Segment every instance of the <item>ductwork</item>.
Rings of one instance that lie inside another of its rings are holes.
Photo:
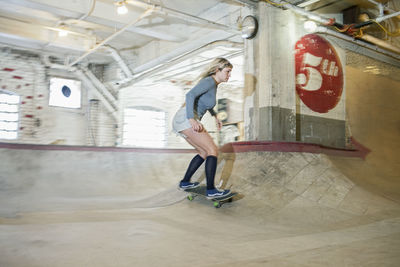
[[[99,90],[105,97],[110,103],[113,107],[115,110],[117,106],[117,101],[116,99],[105,86],[100,80],[98,80],[96,76],[86,67],[81,67],[76,70],[81,71],[82,71],[95,87],[99,89]]]
[[[129,4],[149,9],[150,8],[156,12],[160,14],[165,14],[179,18],[189,22],[196,23],[197,23],[214,28],[223,30],[231,32],[238,34],[239,32],[237,28],[218,23],[202,18],[195,16],[176,10],[159,5],[153,4],[148,3],[148,1],[138,0],[127,0],[126,2]]]
[[[325,27],[319,26],[316,31],[316,33],[321,33],[326,34],[354,43],[358,45],[369,49],[385,55],[400,61],[400,51],[397,47],[396,49],[396,53],[393,53],[389,51],[380,48],[374,45],[355,39],[352,37],[329,29]],[[393,45],[391,48],[387,47],[385,48],[390,49],[394,49]],[[373,40],[377,42],[378,42],[382,40],[377,39],[379,40]],[[383,43],[387,44],[387,43],[382,41]],[[370,37],[372,36],[368,37],[366,38],[372,38]]]
[[[378,17],[376,20],[377,22],[381,22],[388,19],[393,17],[398,16],[400,15],[400,12],[394,12],[396,13],[389,14],[385,16]]]
[[[111,40],[122,33],[130,27],[140,21],[144,18],[150,15],[153,11],[153,9],[148,9],[138,18],[133,20],[118,31],[113,34],[105,39],[101,42],[91,49],[74,61],[68,65],[69,67],[73,66],[78,63],[83,59],[87,57],[87,56],[91,54]]]
[[[124,73],[127,79],[129,79],[133,77],[133,74],[129,67],[121,57],[117,50],[114,48],[110,46],[105,45],[104,48],[109,51],[114,59],[120,67]]]
[[[165,68],[168,64],[172,64],[181,59],[195,52],[200,52],[204,50],[208,50],[211,48],[218,46],[233,46],[231,47],[239,46],[243,46],[242,42],[239,44],[234,42],[228,41],[213,41],[213,42],[203,45],[199,47],[198,44],[193,44],[189,47],[183,46],[176,50],[166,55],[160,57],[149,62],[134,69],[134,74],[132,78],[125,79],[120,81],[120,84],[126,86],[134,81],[136,82],[145,78],[149,76],[151,72],[157,71],[158,69]]]
[[[102,93],[100,93],[96,86],[95,86],[89,78],[85,75],[84,71],[78,69],[73,73],[76,73],[79,78],[83,81],[84,81],[87,86],[94,92],[96,96],[102,103],[108,111],[113,117],[117,122],[118,120],[118,114],[116,108],[112,106],[108,100],[104,97]]]
[[[111,94],[108,90],[95,76],[91,71],[86,68],[86,67],[82,69],[77,67],[70,67],[65,65],[57,64],[52,63],[47,55],[42,55],[41,58],[42,61],[45,66],[54,69],[58,69],[67,71],[75,73],[92,91],[96,96],[104,105],[108,112],[113,116],[115,120],[118,120],[118,116],[116,106],[117,108],[117,100]]]
[[[332,19],[323,17],[311,12],[309,12],[303,9],[286,2],[287,1],[270,1],[280,5],[280,7],[286,8],[291,10],[297,14],[304,16],[311,20],[318,22],[322,24],[327,25],[344,26],[336,23],[332,23]],[[391,51],[400,55],[400,49],[384,41],[369,35],[365,34],[359,38],[383,48]],[[378,22],[385,20],[398,15],[400,12],[397,12],[384,16],[379,17],[375,20]],[[338,37],[342,35],[346,36],[354,40],[354,38],[349,36],[342,33],[335,32],[335,36]],[[322,31],[320,26],[320,32],[330,33],[332,36],[334,31],[327,29]],[[380,49],[373,49],[382,53],[388,54],[393,57],[393,53],[389,53],[383,52],[386,50]],[[400,59],[398,56],[394,56],[396,59]],[[360,41],[355,43],[360,44]]]

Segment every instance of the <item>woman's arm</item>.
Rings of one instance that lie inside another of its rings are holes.
[[[196,120],[192,118],[190,119],[189,120],[189,121],[191,125],[193,130],[197,132],[202,132],[204,128],[202,124]]]
[[[187,118],[189,119],[194,118],[194,103],[196,98],[201,95],[205,93],[210,89],[210,85],[208,83],[207,79],[204,78],[194,87],[186,94],[186,110]]]
[[[222,122],[218,119],[217,114],[214,110],[215,109],[208,109],[208,110],[213,117],[215,117],[216,122],[218,130],[221,130],[222,126]]]

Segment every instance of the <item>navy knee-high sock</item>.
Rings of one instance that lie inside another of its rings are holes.
[[[190,182],[190,180],[193,175],[196,171],[202,164],[204,161],[204,160],[200,155],[196,155],[191,161],[186,172],[184,177],[182,181],[183,182]]]
[[[209,156],[206,158],[205,171],[207,183],[207,190],[215,189],[214,181],[215,177],[216,170],[217,164],[217,157],[213,156]]]

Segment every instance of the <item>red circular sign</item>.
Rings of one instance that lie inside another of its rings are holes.
[[[303,103],[313,111],[321,113],[326,113],[337,105],[341,97],[343,89],[343,72],[341,62],[335,50],[331,44],[323,38],[314,34],[309,34],[302,37],[295,45],[295,61],[296,83],[296,91]]]

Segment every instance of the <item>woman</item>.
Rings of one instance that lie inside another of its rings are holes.
[[[190,179],[196,171],[202,164],[205,160],[205,171],[207,183],[207,198],[221,197],[229,194],[229,190],[220,191],[215,188],[214,181],[217,166],[218,148],[209,134],[200,122],[204,114],[208,111],[214,116],[218,125],[219,131],[222,125],[213,109],[216,104],[216,93],[218,85],[222,82],[228,82],[233,66],[229,61],[223,58],[216,58],[210,65],[210,67],[202,74],[199,82],[186,95],[186,100],[184,105],[176,113],[173,120],[173,127],[174,131],[180,134],[191,145],[195,148],[198,153],[191,161],[183,179],[179,182],[179,188],[183,190],[199,186],[199,182],[191,182]]]

